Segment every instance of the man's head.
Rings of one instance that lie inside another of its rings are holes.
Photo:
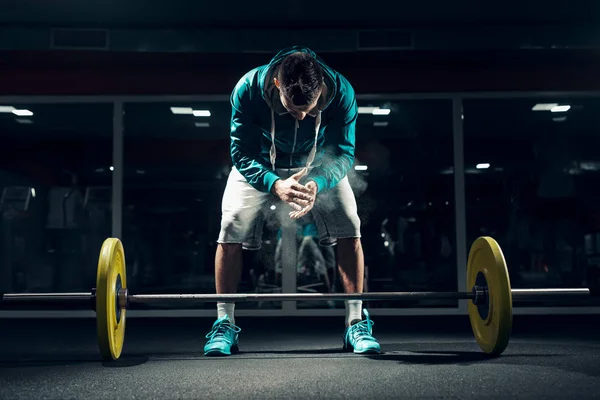
[[[319,98],[323,89],[323,71],[317,60],[309,54],[301,52],[297,52],[287,56],[282,62],[274,81],[277,88],[279,89],[281,101],[285,108],[295,117],[301,120],[316,107]]]

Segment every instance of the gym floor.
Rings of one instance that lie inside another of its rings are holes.
[[[364,356],[341,352],[342,318],[261,318],[237,317],[237,324],[241,327],[240,354],[222,358],[203,358],[204,336],[210,328],[213,319],[128,319],[123,357],[117,362],[102,362],[96,346],[95,319],[0,319],[0,398],[20,399],[111,398],[219,398],[228,399],[245,398],[361,398],[449,397],[464,398],[593,398],[600,394],[600,340],[596,334],[600,316],[515,316],[512,339],[502,356],[490,360],[482,355],[471,333],[468,317],[375,317],[374,333],[382,345],[383,355]]]

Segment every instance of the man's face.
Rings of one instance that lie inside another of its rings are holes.
[[[282,104],[288,111],[292,116],[299,120],[302,120],[316,108],[322,89],[320,89],[318,95],[313,103],[307,105],[299,106],[294,105],[292,101],[285,96],[284,95],[281,90],[279,90],[280,98]],[[277,88],[280,89],[280,83],[277,78],[274,78],[274,81]]]

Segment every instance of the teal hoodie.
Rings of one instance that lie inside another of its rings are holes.
[[[273,141],[276,149],[275,168],[296,168],[306,166],[309,153],[316,142],[317,149],[310,173],[305,180],[314,180],[318,187],[318,192],[323,192],[332,188],[344,178],[354,162],[355,140],[355,128],[358,112],[354,90],[346,78],[325,64],[314,52],[307,48],[296,46],[280,51],[268,64],[255,68],[244,75],[236,85],[231,95],[232,110],[230,136],[231,140],[230,149],[233,164],[251,185],[259,191],[270,192],[273,184],[280,177],[273,171],[269,152],[272,144],[271,129],[275,132]],[[282,105],[273,79],[282,60],[288,55],[295,52],[306,52],[315,57],[323,69],[326,88],[320,98],[315,111],[301,121],[296,120]]]

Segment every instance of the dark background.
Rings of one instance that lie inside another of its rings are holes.
[[[598,186],[598,138],[600,5],[592,1],[454,2],[443,1],[356,3],[227,2],[219,4],[185,1],[106,1],[91,4],[65,0],[52,2],[10,1],[0,2],[0,104],[33,111],[32,118],[0,113],[0,188],[34,187],[36,195],[25,210],[20,200],[4,199],[1,255],[5,291],[86,290],[93,285],[97,252],[103,238],[110,235],[113,146],[113,100],[124,100],[124,164],[123,234],[132,288],[147,291],[214,291],[213,263],[222,192],[230,163],[228,149],[229,95],[235,83],[248,70],[265,63],[283,46],[306,44],[353,83],[361,105],[391,108],[390,116],[361,115],[357,127],[357,162],[369,165],[369,172],[351,171],[361,214],[370,290],[457,290],[456,241],[452,97],[464,97],[463,106],[467,244],[482,233],[496,236],[505,251],[514,287],[598,286],[598,255],[600,248]],[[263,251],[248,255],[242,290],[277,290],[280,281],[270,274],[278,226],[267,228]],[[49,223],[50,216],[64,216],[52,196],[73,192],[81,194],[75,224],[57,227]],[[210,126],[197,127],[194,117],[173,115],[168,109],[176,105],[211,110]],[[549,112],[532,112],[533,105],[544,102],[571,104],[565,118]],[[299,290],[323,290],[320,277],[299,277]],[[491,163],[488,170],[476,170],[477,163]],[[422,302],[422,306],[456,306]],[[555,187],[548,195],[544,181]]]
[[[30,1],[7,1],[0,16],[0,47],[3,51],[0,66],[0,90],[6,94],[166,94],[228,93],[241,74],[261,63],[276,50],[291,44],[306,44],[322,55],[329,64],[346,74],[360,93],[432,92],[496,90],[590,90],[597,88],[599,29],[599,5],[593,1],[509,1],[494,5],[475,1],[444,2],[440,1],[403,2],[383,1],[373,4],[338,2],[292,4],[267,0],[258,4],[237,1],[209,5],[188,1],[108,1],[93,3],[60,0],[49,3]]]

